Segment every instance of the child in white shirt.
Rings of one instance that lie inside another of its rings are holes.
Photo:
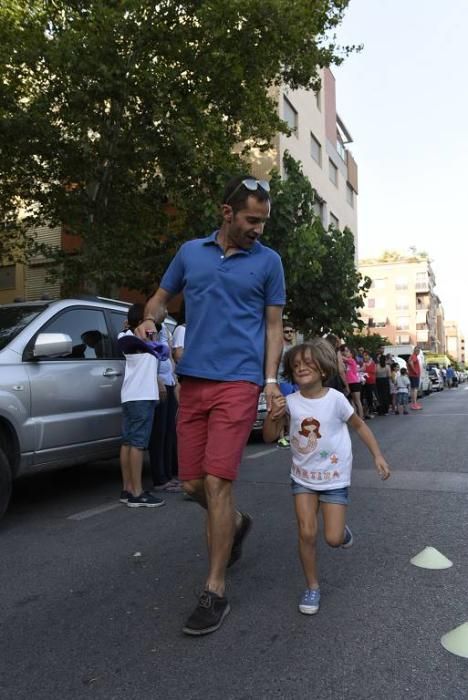
[[[400,369],[400,373],[396,378],[397,402],[398,408],[398,414],[401,415],[401,413],[408,415],[407,407],[409,402],[410,380],[407,374],[407,369],[403,367]]]
[[[317,339],[310,342],[294,346],[284,357],[284,373],[288,380],[298,386],[299,390],[287,397],[274,397],[272,410],[265,420],[263,431],[264,441],[269,442],[276,441],[288,413],[289,417],[292,459],[291,481],[299,532],[299,550],[307,587],[300,600],[299,611],[305,614],[314,614],[319,610],[320,593],[316,561],[316,540],[318,529],[318,510],[322,511],[325,539],[331,547],[350,547],[353,542],[353,536],[346,522],[346,509],[352,464],[352,452],[348,426],[353,427],[373,455],[376,468],[382,479],[387,479],[391,473],[374,436],[363,420],[357,416],[346,398],[338,391],[322,386],[328,377],[336,373],[336,355],[327,340]]]

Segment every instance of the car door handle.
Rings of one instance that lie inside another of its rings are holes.
[[[109,368],[108,368],[104,371],[103,376],[108,377],[117,376],[121,376],[123,372]]]

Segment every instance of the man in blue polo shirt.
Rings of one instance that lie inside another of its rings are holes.
[[[197,606],[183,629],[186,634],[199,635],[210,633],[219,628],[230,609],[225,593],[225,569],[240,558],[242,542],[252,525],[251,517],[234,509],[233,484],[256,414],[259,394],[263,386],[269,408],[273,397],[280,394],[276,379],[283,344],[282,311],[285,301],[284,274],[279,254],[259,243],[259,239],[270,213],[269,183],[247,176],[232,179],[226,186],[223,197],[221,227],[205,238],[192,240],[182,245],[161,280],[160,287],[146,305],[145,320],[139,330],[142,335],[164,317],[168,300],[183,290],[186,315],[186,331],[184,353],[176,371],[182,377],[178,420],[179,476],[187,493],[207,510],[207,532],[209,559],[209,573]]]

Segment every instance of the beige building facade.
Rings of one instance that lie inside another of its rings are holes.
[[[457,321],[447,320],[444,325],[445,339],[446,353],[455,359],[458,363],[465,364],[465,339],[459,328]]]
[[[343,230],[346,226],[353,232],[357,252],[357,223],[358,167],[349,149],[352,138],[344,123],[337,112],[335,79],[330,69],[326,68],[321,71],[322,85],[320,91],[316,93],[302,89],[291,90],[284,87],[276,91],[274,96],[278,103],[279,116],[287,122],[292,131],[290,137],[280,133],[274,141],[272,149],[265,153],[258,153],[253,162],[253,172],[258,177],[265,177],[274,166],[283,175],[283,157],[286,150],[294,159],[301,162],[304,174],[308,177],[316,193],[315,209],[326,229],[331,224]]]
[[[31,259],[27,265],[21,264],[9,264],[0,266],[0,304],[10,303],[16,300],[30,301],[39,299],[45,296],[52,298],[58,297],[60,292],[60,285],[47,280],[46,260],[41,255]],[[35,231],[37,242],[57,247],[61,245],[62,232],[60,227],[52,228],[44,226]]]
[[[361,312],[361,317],[370,332],[376,332],[388,338],[391,344],[418,344],[422,349],[436,353],[444,352],[445,338],[443,319],[443,309],[435,290],[436,281],[429,259],[424,256],[415,256],[392,255],[390,259],[382,259],[362,260],[359,265],[359,271],[372,279],[372,285],[369,291],[364,308]]]

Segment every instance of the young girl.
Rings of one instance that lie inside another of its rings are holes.
[[[290,419],[290,433],[292,457],[291,482],[299,533],[299,551],[307,587],[300,600],[299,611],[305,614],[314,614],[319,610],[320,593],[316,561],[316,542],[318,527],[318,509],[322,511],[325,539],[331,547],[350,547],[354,541],[350,528],[346,525],[346,509],[352,462],[352,453],[348,425],[354,428],[373,455],[377,471],[383,480],[390,476],[390,470],[371,431],[340,392],[322,385],[336,370],[336,355],[328,342],[322,339],[315,340],[293,347],[284,358],[284,375],[300,389],[289,397],[275,397],[272,410],[265,420],[263,432],[265,442],[274,442],[279,434],[287,413]]]

